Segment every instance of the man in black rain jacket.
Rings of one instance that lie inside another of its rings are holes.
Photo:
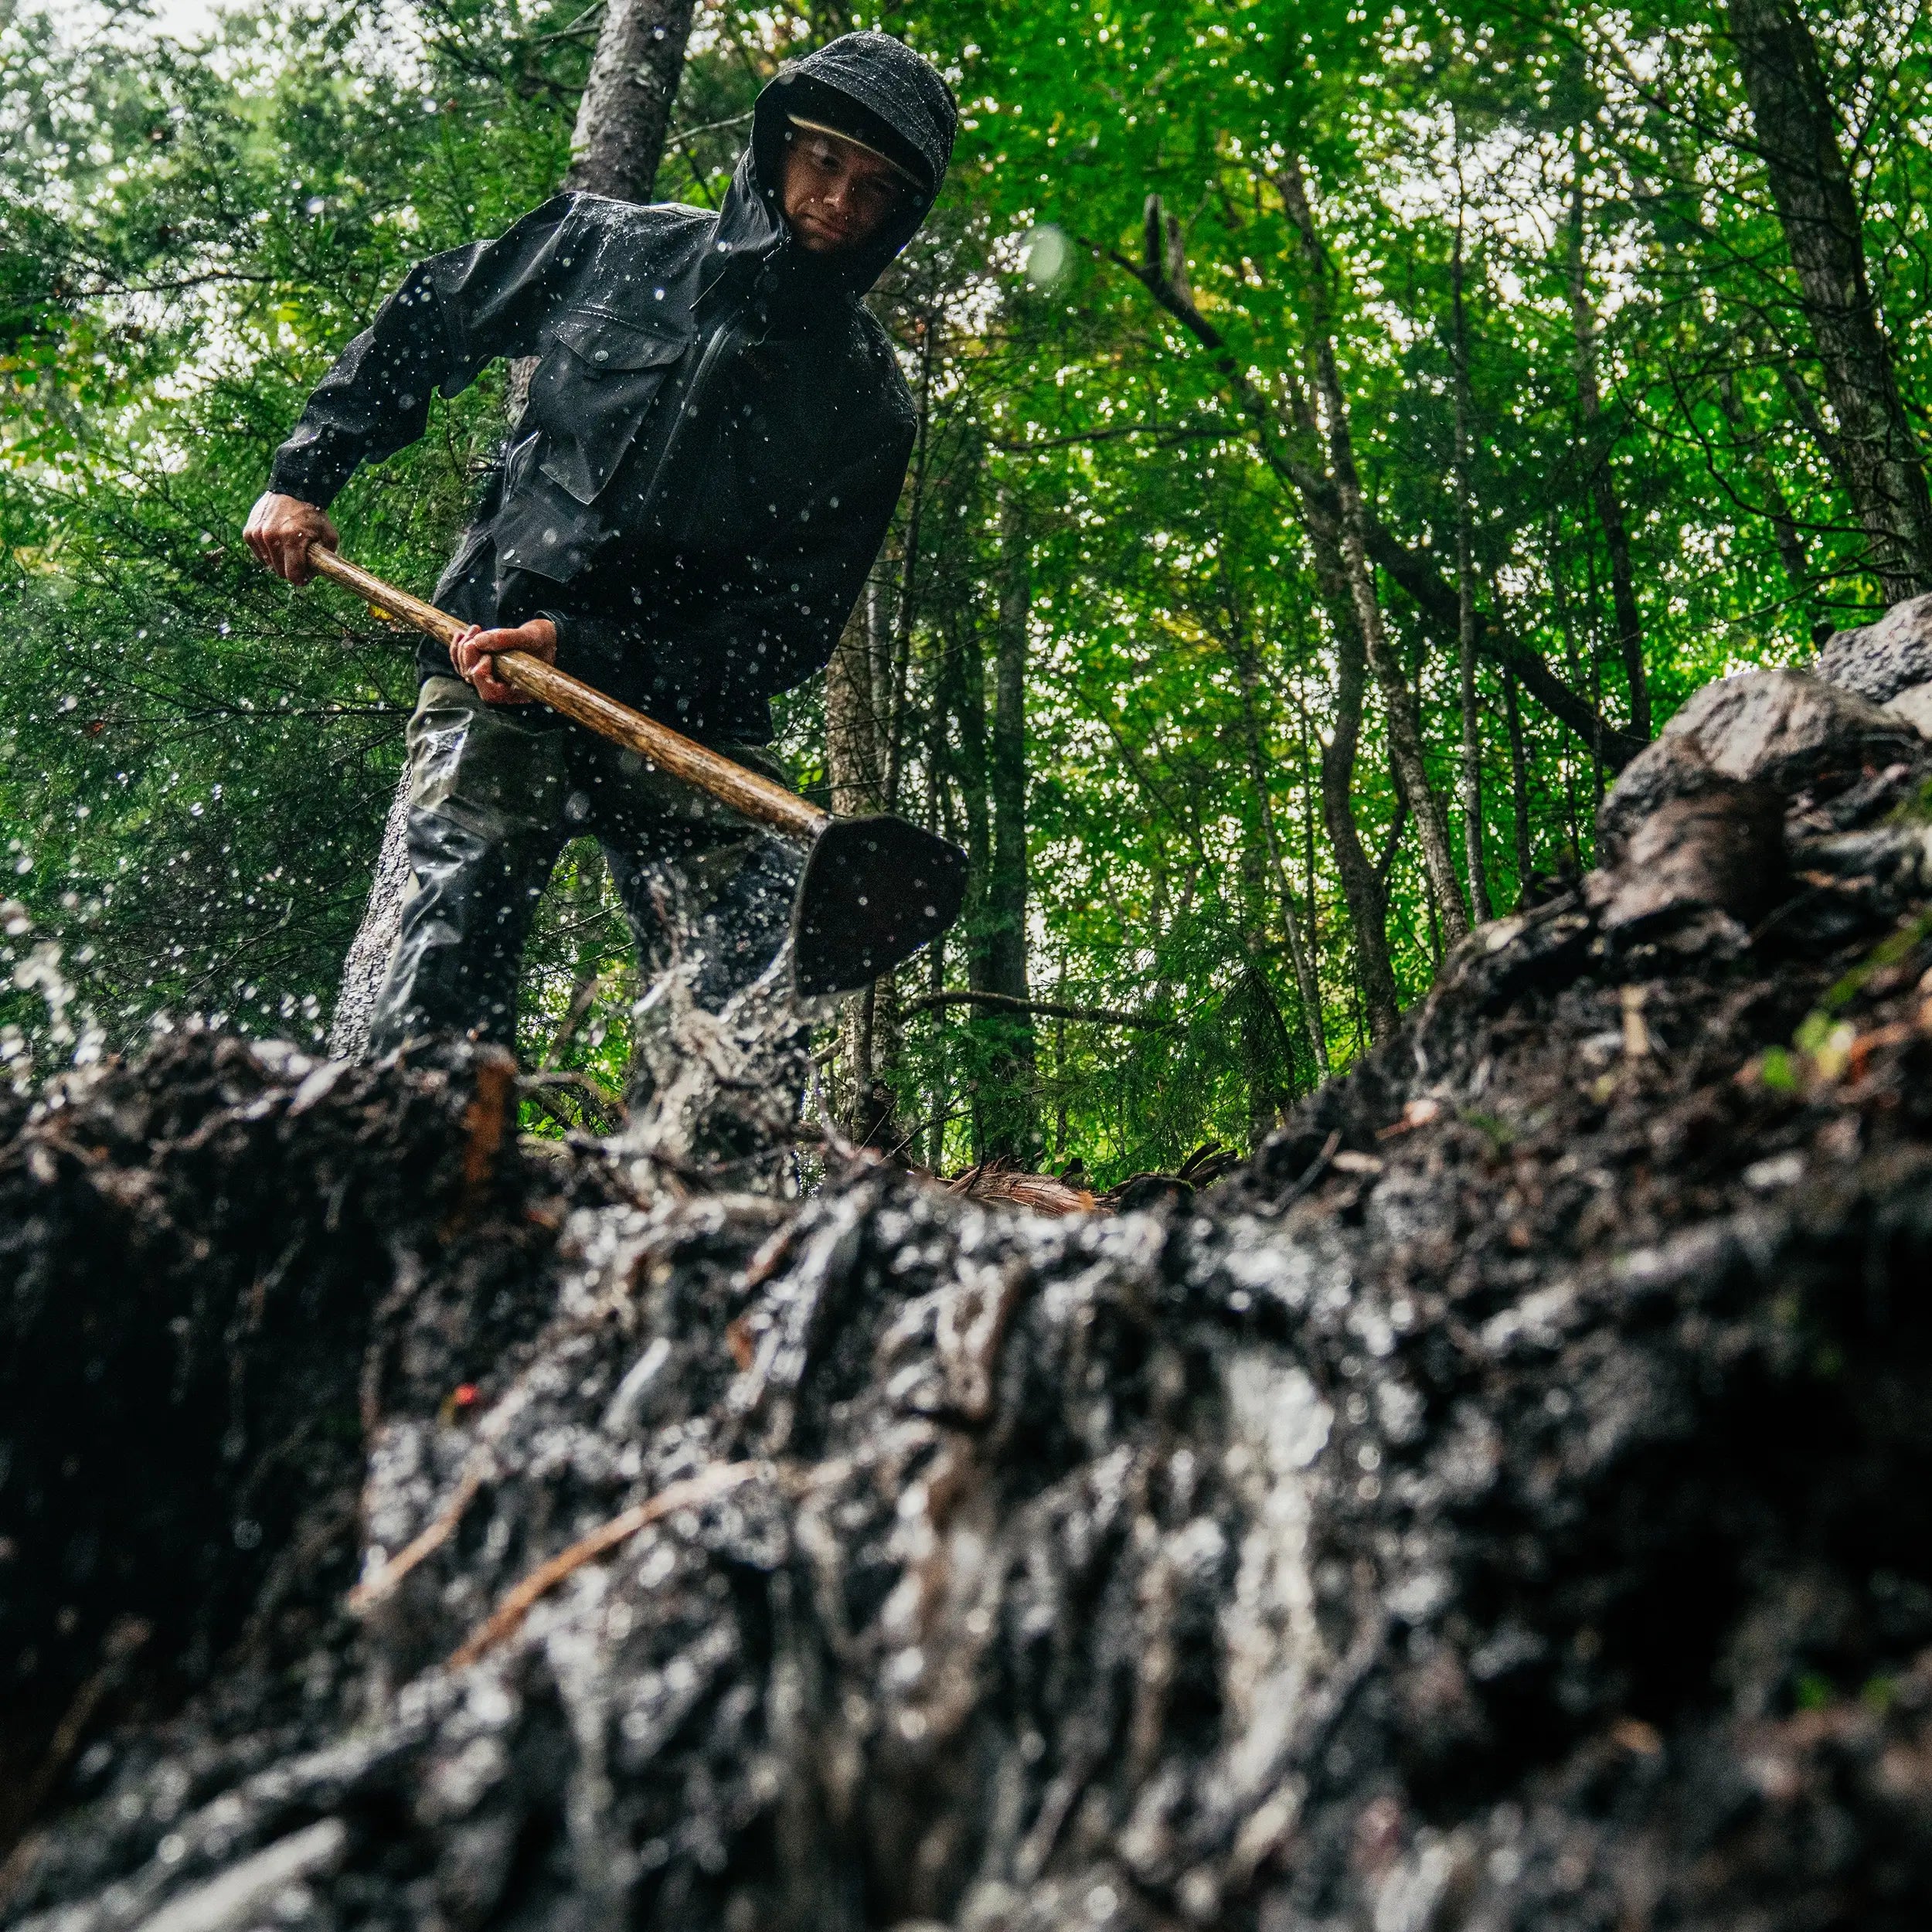
[[[477,628],[447,656],[430,641],[417,654],[423,683],[409,735],[409,897],[369,1035],[376,1053],[416,1035],[454,1032],[514,1043],[517,971],[535,903],[563,845],[583,832],[600,837],[649,977],[680,958],[696,998],[713,1010],[767,967],[782,941],[799,859],[787,847],[556,716],[526,705],[491,675],[490,652],[520,647],[772,776],[769,700],[825,666],[888,526],[913,441],[913,410],[885,336],[859,299],[918,229],[943,179],[957,121],[950,91],[928,63],[886,34],[854,32],[786,69],[758,97],[750,140],[720,212],[561,194],[497,237],[435,257],[416,268],[325,376],[275,461],[247,534],[257,556],[294,583],[306,579],[308,543],[336,542],[325,510],[361,462],[382,461],[423,434],[432,389],[453,396],[493,357],[537,357],[527,405],[434,600]]]

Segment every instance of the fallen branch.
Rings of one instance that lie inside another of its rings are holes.
[[[1058,1002],[1030,1000],[995,992],[957,988],[924,995],[905,1002],[900,1011],[906,1015],[949,1006],[971,1005],[992,1009],[1095,1024],[1155,1029],[1167,1027],[1172,1022],[1159,1016],[1100,1007],[1075,1005]]]
[[[492,1467],[488,1458],[474,1459],[464,1473],[448,1503],[423,1531],[394,1557],[389,1560],[349,1592],[346,1605],[353,1614],[362,1615],[392,1594],[404,1577],[451,1539]]]
[[[465,1668],[515,1632],[534,1604],[575,1571],[671,1512],[706,1502],[769,1468],[765,1463],[749,1461],[716,1465],[697,1476],[675,1483],[598,1527],[529,1574],[506,1594],[497,1607],[448,1658],[447,1668]]]

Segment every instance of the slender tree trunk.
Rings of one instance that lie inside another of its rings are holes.
[[[957,723],[955,766],[958,776],[968,872],[964,927],[968,938],[968,985],[975,991],[995,990],[989,978],[988,894],[992,862],[992,818],[988,794],[988,760],[982,652],[972,614],[962,613],[948,652],[947,675],[948,706]]]
[[[1527,888],[1532,868],[1531,813],[1526,753],[1516,681],[1506,666],[1502,675],[1506,728],[1510,751],[1515,856],[1519,903]]]
[[[641,202],[651,197],[682,70],[696,0],[606,0],[605,14],[576,121],[566,187]],[[410,881],[404,838],[406,775],[392,801],[362,921],[346,960],[331,1025],[328,1049],[335,1058],[359,1059],[366,1050],[369,1023],[397,934]],[[529,386],[528,362],[512,370],[509,406],[512,420],[520,415]]]
[[[1359,749],[1365,687],[1366,650],[1343,559],[1340,532],[1321,491],[1302,492],[1304,520],[1318,588],[1336,641],[1337,683],[1329,738],[1321,746],[1320,766],[1322,816],[1335,856],[1355,948],[1362,1002],[1370,1037],[1377,1043],[1392,1036],[1400,1022],[1400,1005],[1386,933],[1387,893],[1362,843],[1353,798],[1353,782]],[[1290,390],[1296,431],[1311,450],[1319,450],[1319,429],[1299,383]],[[1311,457],[1300,467],[1318,471],[1318,458]]]
[[[1730,27],[1757,140],[1820,363],[1854,509],[1867,534],[1869,564],[1889,604],[1932,590],[1932,507],[1921,460],[1900,396],[1895,364],[1871,287],[1859,211],[1817,48],[1794,0],[1727,0]]]
[[[951,778],[951,760],[947,700],[951,641],[942,634],[934,638],[929,672],[932,683],[928,713],[925,781],[925,825],[930,832],[951,838],[956,831]],[[943,1008],[934,1011],[925,1166],[932,1172],[940,1172],[944,1158],[947,1114],[951,1097],[947,1020]],[[948,935],[941,934],[927,946],[926,967],[927,994],[936,995],[945,988]]]
[[[995,670],[995,704],[988,779],[994,832],[988,892],[988,990],[1025,1000],[1028,992],[1026,679],[1031,599],[1029,542],[1024,505],[1009,492],[1001,505],[1001,570]],[[987,1155],[1029,1158],[1036,1134],[1033,1092],[1036,1055],[1030,1017],[1002,1015],[985,1023],[998,1030],[997,1049],[990,1066],[993,1094],[982,1097]]]
[[[864,816],[880,811],[883,793],[882,719],[877,662],[877,634],[884,629],[884,600],[876,579],[869,582],[840,637],[828,666],[826,692],[826,746],[832,810],[840,815]],[[847,1000],[840,1015],[845,1079],[838,1109],[852,1138],[862,1144],[883,1124],[876,1095],[879,981]]]
[[[1597,563],[1594,551],[1586,553],[1590,623],[1590,691],[1599,716],[1601,709],[1602,677],[1602,617],[1600,585],[1597,576]],[[1593,810],[1601,804],[1603,797],[1604,765],[1600,742],[1592,740],[1592,782]]]
[[[857,816],[881,810],[880,726],[874,655],[874,631],[882,600],[876,582],[869,582],[845,628],[828,665],[826,689],[826,749],[832,809],[835,815]]]
[[[1587,679],[1583,670],[1574,611],[1562,567],[1557,526],[1553,517],[1546,528],[1546,564],[1550,577],[1559,623],[1565,642],[1566,668],[1572,680],[1596,685],[1594,643],[1592,648],[1592,675]],[[1600,743],[1594,736],[1578,740],[1588,747],[1594,767],[1600,770],[1603,762]]]
[[[1350,595],[1337,531],[1311,506],[1306,525],[1318,583],[1335,640],[1336,686],[1328,739],[1321,747],[1320,774],[1323,819],[1335,858],[1349,920],[1369,1037],[1377,1043],[1391,1036],[1400,1023],[1400,1004],[1386,932],[1387,901],[1385,886],[1362,842],[1352,794],[1365,698],[1366,657],[1356,608]]]
[[[899,589],[889,640],[883,653],[882,716],[886,719],[883,809],[898,811],[904,745],[903,723],[920,584],[919,575],[927,483],[932,385],[937,328],[930,311],[920,319],[921,374],[917,397],[915,448],[909,471]]]
[[[988,939],[988,896],[992,851],[984,660],[973,611],[956,611],[944,668],[946,704],[957,725],[952,764],[957,777],[964,845],[968,855],[967,886],[961,927],[965,942],[967,984],[974,991],[990,991]],[[981,1158],[984,1136],[979,1081],[971,1049],[974,1030],[970,1022],[964,1030],[966,1077],[971,1093],[971,1147],[975,1160]]]
[[[1619,651],[1627,677],[1632,732],[1647,739],[1651,734],[1650,707],[1644,657],[1641,617],[1637,604],[1627,526],[1604,435],[1598,370],[1596,321],[1588,291],[1583,159],[1580,145],[1573,178],[1570,215],[1570,301],[1573,322],[1574,369],[1578,399],[1579,434],[1594,502],[1609,553]]]
[[[1444,815],[1428,780],[1415,700],[1389,645],[1367,557],[1366,521],[1345,401],[1335,362],[1328,284],[1328,267],[1298,158],[1291,155],[1276,178],[1285,206],[1300,234],[1308,274],[1311,333],[1328,431],[1331,463],[1341,504],[1342,556],[1368,659],[1383,691],[1390,747],[1410,797],[1428,876],[1439,900],[1450,944],[1459,940],[1469,930]]]
[[[1250,782],[1254,792],[1267,857],[1271,868],[1306,1034],[1318,1074],[1327,1073],[1328,1060],[1318,988],[1286,869],[1271,795],[1270,765],[1264,743],[1258,701],[1260,680],[1251,642],[1243,631],[1236,641],[1236,660],[1243,696],[1244,730]]]
[[[1716,387],[1719,403],[1745,455],[1764,499],[1763,513],[1770,524],[1781,560],[1797,599],[1808,603],[1811,595],[1810,574],[1804,538],[1778,479],[1763,436],[1749,416],[1732,372],[1727,370],[1720,377]]]
[[[1400,1023],[1400,1005],[1386,935],[1387,899],[1385,886],[1362,841],[1352,794],[1361,728],[1366,681],[1366,659],[1359,631],[1350,611],[1336,628],[1337,683],[1330,736],[1321,747],[1320,764],[1323,814],[1349,910],[1369,1036],[1377,1044],[1393,1036]]]
[[[374,874],[363,917],[345,959],[331,1023],[327,1050],[334,1059],[360,1059],[366,1051],[369,1025],[400,923],[402,908],[411,880],[406,844],[407,794],[406,773],[396,784],[386,819]]]
[[[1317,896],[1316,818],[1315,801],[1319,795],[1311,752],[1311,733],[1303,680],[1298,675],[1295,687],[1301,779],[1304,901],[1308,909],[1306,950],[1318,1000],[1321,998],[1321,922]],[[1323,1066],[1327,1068],[1325,1010]]]
[[[1461,730],[1461,801],[1464,823],[1465,870],[1471,917],[1478,922],[1488,920],[1492,912],[1485,864],[1481,816],[1481,741],[1476,672],[1477,634],[1473,550],[1473,492],[1471,474],[1471,401],[1465,289],[1464,202],[1461,187],[1459,121],[1457,128],[1458,200],[1452,262],[1452,338],[1454,365],[1454,460],[1458,521],[1458,669]]]

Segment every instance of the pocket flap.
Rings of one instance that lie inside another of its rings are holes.
[[[663,366],[677,361],[687,345],[684,340],[657,335],[597,312],[579,311],[563,316],[553,325],[556,341],[594,370],[626,371]]]

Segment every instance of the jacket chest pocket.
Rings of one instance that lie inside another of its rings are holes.
[[[689,346],[685,339],[655,334],[597,311],[573,311],[560,318],[550,328],[551,345],[532,376],[529,396],[530,420],[543,434],[539,467],[545,475],[580,504],[591,503],[609,482],[669,375]]]

